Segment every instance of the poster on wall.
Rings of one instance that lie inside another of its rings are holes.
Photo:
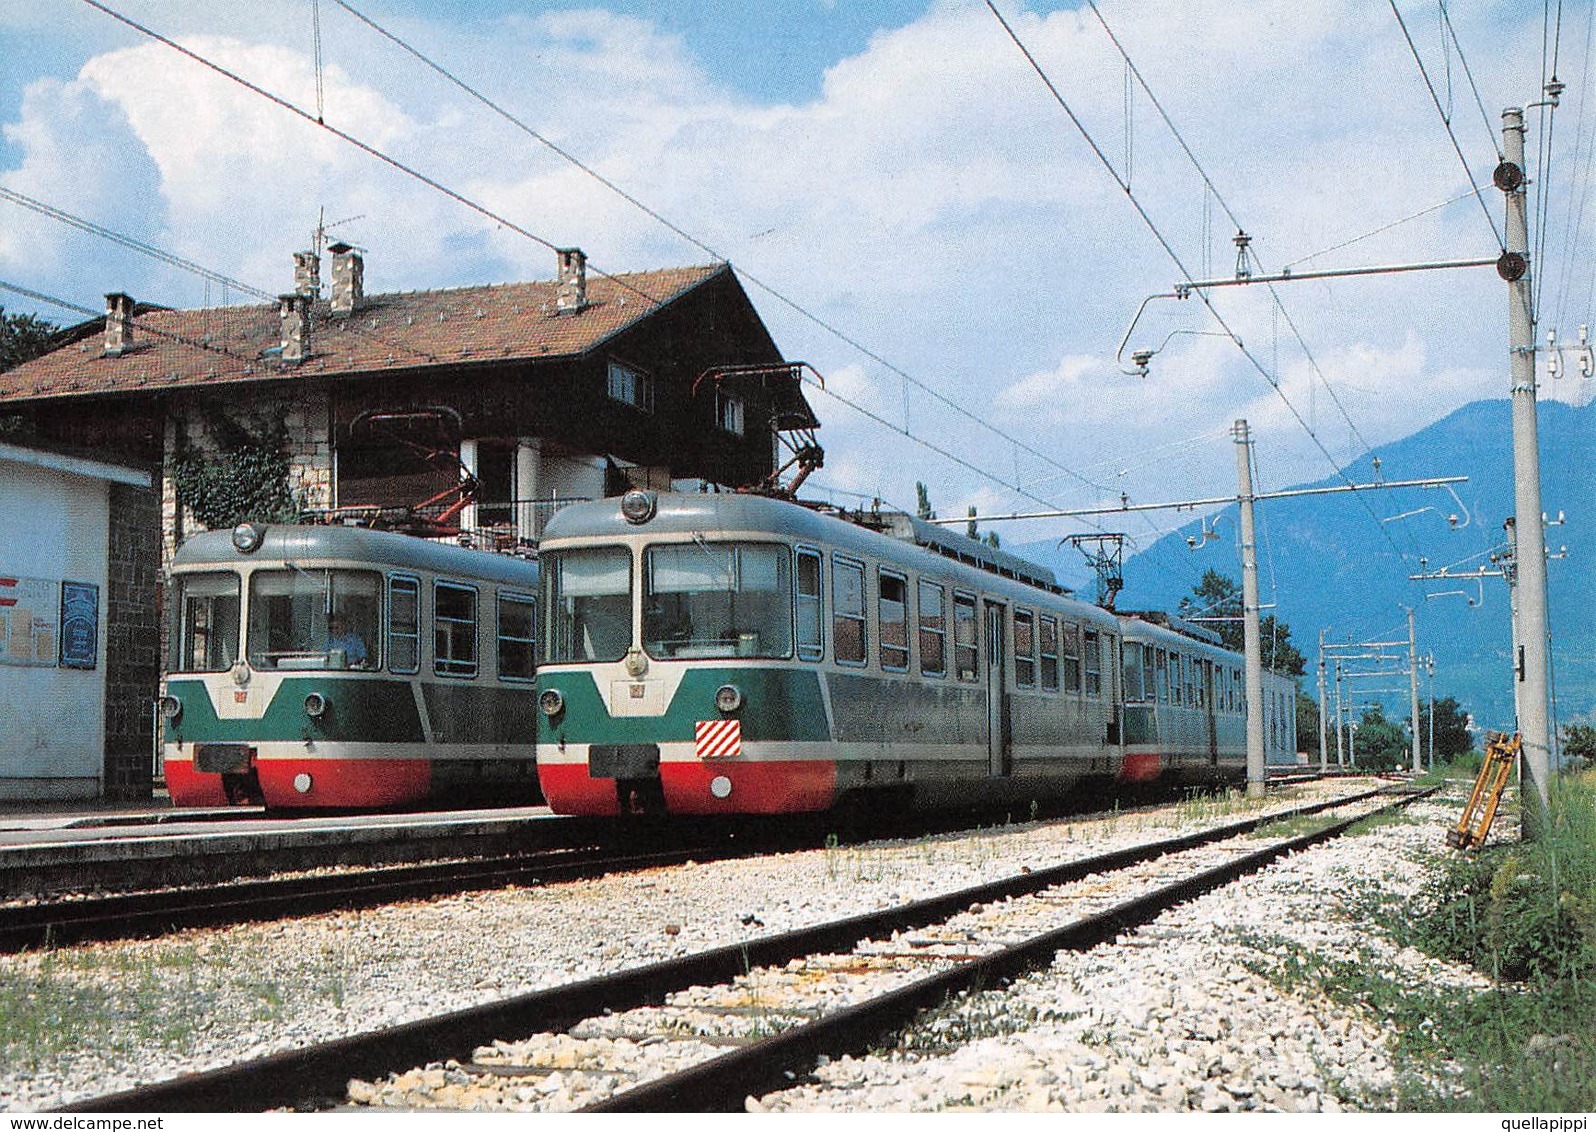
[[[98,585],[66,581],[61,582],[60,610],[60,664],[65,668],[94,669],[97,661],[98,601]]]
[[[0,576],[0,665],[56,666],[59,628],[59,583],[53,580]]]

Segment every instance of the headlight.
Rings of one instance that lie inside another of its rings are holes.
[[[174,695],[164,694],[157,701],[161,715],[169,721],[175,722],[180,718],[183,708],[182,701]]]
[[[630,523],[636,525],[645,523],[654,516],[657,505],[657,497],[654,492],[641,490],[630,490],[622,496],[620,507],[623,517]]]
[[[246,522],[236,525],[232,532],[232,542],[236,550],[244,554],[252,553],[260,547],[264,537],[264,528],[255,524]]]
[[[715,697],[716,707],[723,713],[731,713],[736,711],[743,705],[744,697],[740,690],[735,685],[727,684],[719,687],[716,692]]]
[[[564,708],[563,696],[558,690],[551,688],[543,691],[539,697],[539,706],[545,715],[552,718],[560,714]]]
[[[329,708],[328,702],[322,694],[313,692],[306,696],[304,703],[306,713],[311,718],[318,719],[325,715]]]

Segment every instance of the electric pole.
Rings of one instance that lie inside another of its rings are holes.
[[[1510,108],[1503,111],[1503,160],[1492,178],[1506,197],[1506,246],[1497,270],[1508,283],[1509,331],[1517,551],[1518,611],[1516,640],[1519,662],[1517,666],[1519,726],[1522,743],[1523,835],[1534,839],[1539,833],[1547,798],[1550,757],[1548,698],[1546,563],[1542,510],[1536,408],[1536,369],[1524,167],[1525,133],[1522,109]]]
[[[1254,521],[1254,500],[1250,461],[1250,434],[1246,420],[1236,420],[1232,434],[1236,444],[1242,556],[1244,643],[1247,706],[1246,735],[1248,795],[1253,798],[1263,798],[1266,792],[1264,717],[1258,575]]]
[[[1322,627],[1319,634],[1318,681],[1320,768],[1320,774],[1326,773],[1328,768],[1328,756],[1326,728],[1326,666],[1324,654],[1324,643],[1325,631]]]
[[[1412,770],[1415,775],[1423,773],[1423,769],[1419,733],[1419,711],[1415,617],[1413,607],[1407,607],[1410,702],[1412,725],[1412,740],[1411,744]]]

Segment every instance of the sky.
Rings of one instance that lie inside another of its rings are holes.
[[[672,225],[668,226],[465,95],[331,0],[119,0],[108,5],[314,114],[317,104],[314,22],[321,24],[323,118],[556,246],[580,246],[605,273],[729,259],[786,357],[812,365],[827,465],[812,481],[840,503],[876,496],[912,508],[919,480],[942,515],[1203,498],[1236,491],[1233,420],[1251,423],[1262,491],[1314,480],[1477,399],[1508,396],[1506,288],[1490,267],[1222,289],[1202,300],[1166,298],[1176,281],[1234,275],[1238,222],[1260,272],[1495,257],[1504,201],[1492,184],[1503,108],[1540,101],[1544,46],[1566,87],[1556,116],[1529,110],[1529,164],[1545,209],[1535,261],[1542,327],[1570,343],[1591,313],[1596,267],[1589,202],[1591,5],[1563,4],[1562,28],[1546,31],[1540,4],[1452,0],[1448,35],[1437,4],[1364,0],[1099,0],[1099,5],[999,0],[997,7],[1058,91],[1056,99],[983,0],[835,0],[425,4],[414,0],[352,0],[352,7],[432,58]],[[365,252],[368,292],[552,278],[549,247],[499,226],[76,0],[0,0],[0,184],[275,294],[292,286],[292,252],[308,246],[319,216]],[[96,310],[109,290],[176,307],[240,300],[240,296],[0,200],[0,280]],[[1540,396],[1583,404],[1592,391],[1571,356]],[[1090,522],[1004,526],[1008,544],[1093,529]],[[1192,516],[1164,512],[1135,520],[1129,553]],[[81,316],[0,289],[0,305],[69,324]],[[1392,495],[1391,515],[1423,505]],[[1153,351],[1145,376],[1129,359]]]

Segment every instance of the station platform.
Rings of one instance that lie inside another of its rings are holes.
[[[490,809],[272,817],[259,808],[175,809],[164,802],[114,806],[18,804],[0,811],[0,900],[79,890],[152,888],[188,883],[206,883],[304,869],[351,865],[374,865],[511,853],[539,847],[568,822],[543,806]]]

